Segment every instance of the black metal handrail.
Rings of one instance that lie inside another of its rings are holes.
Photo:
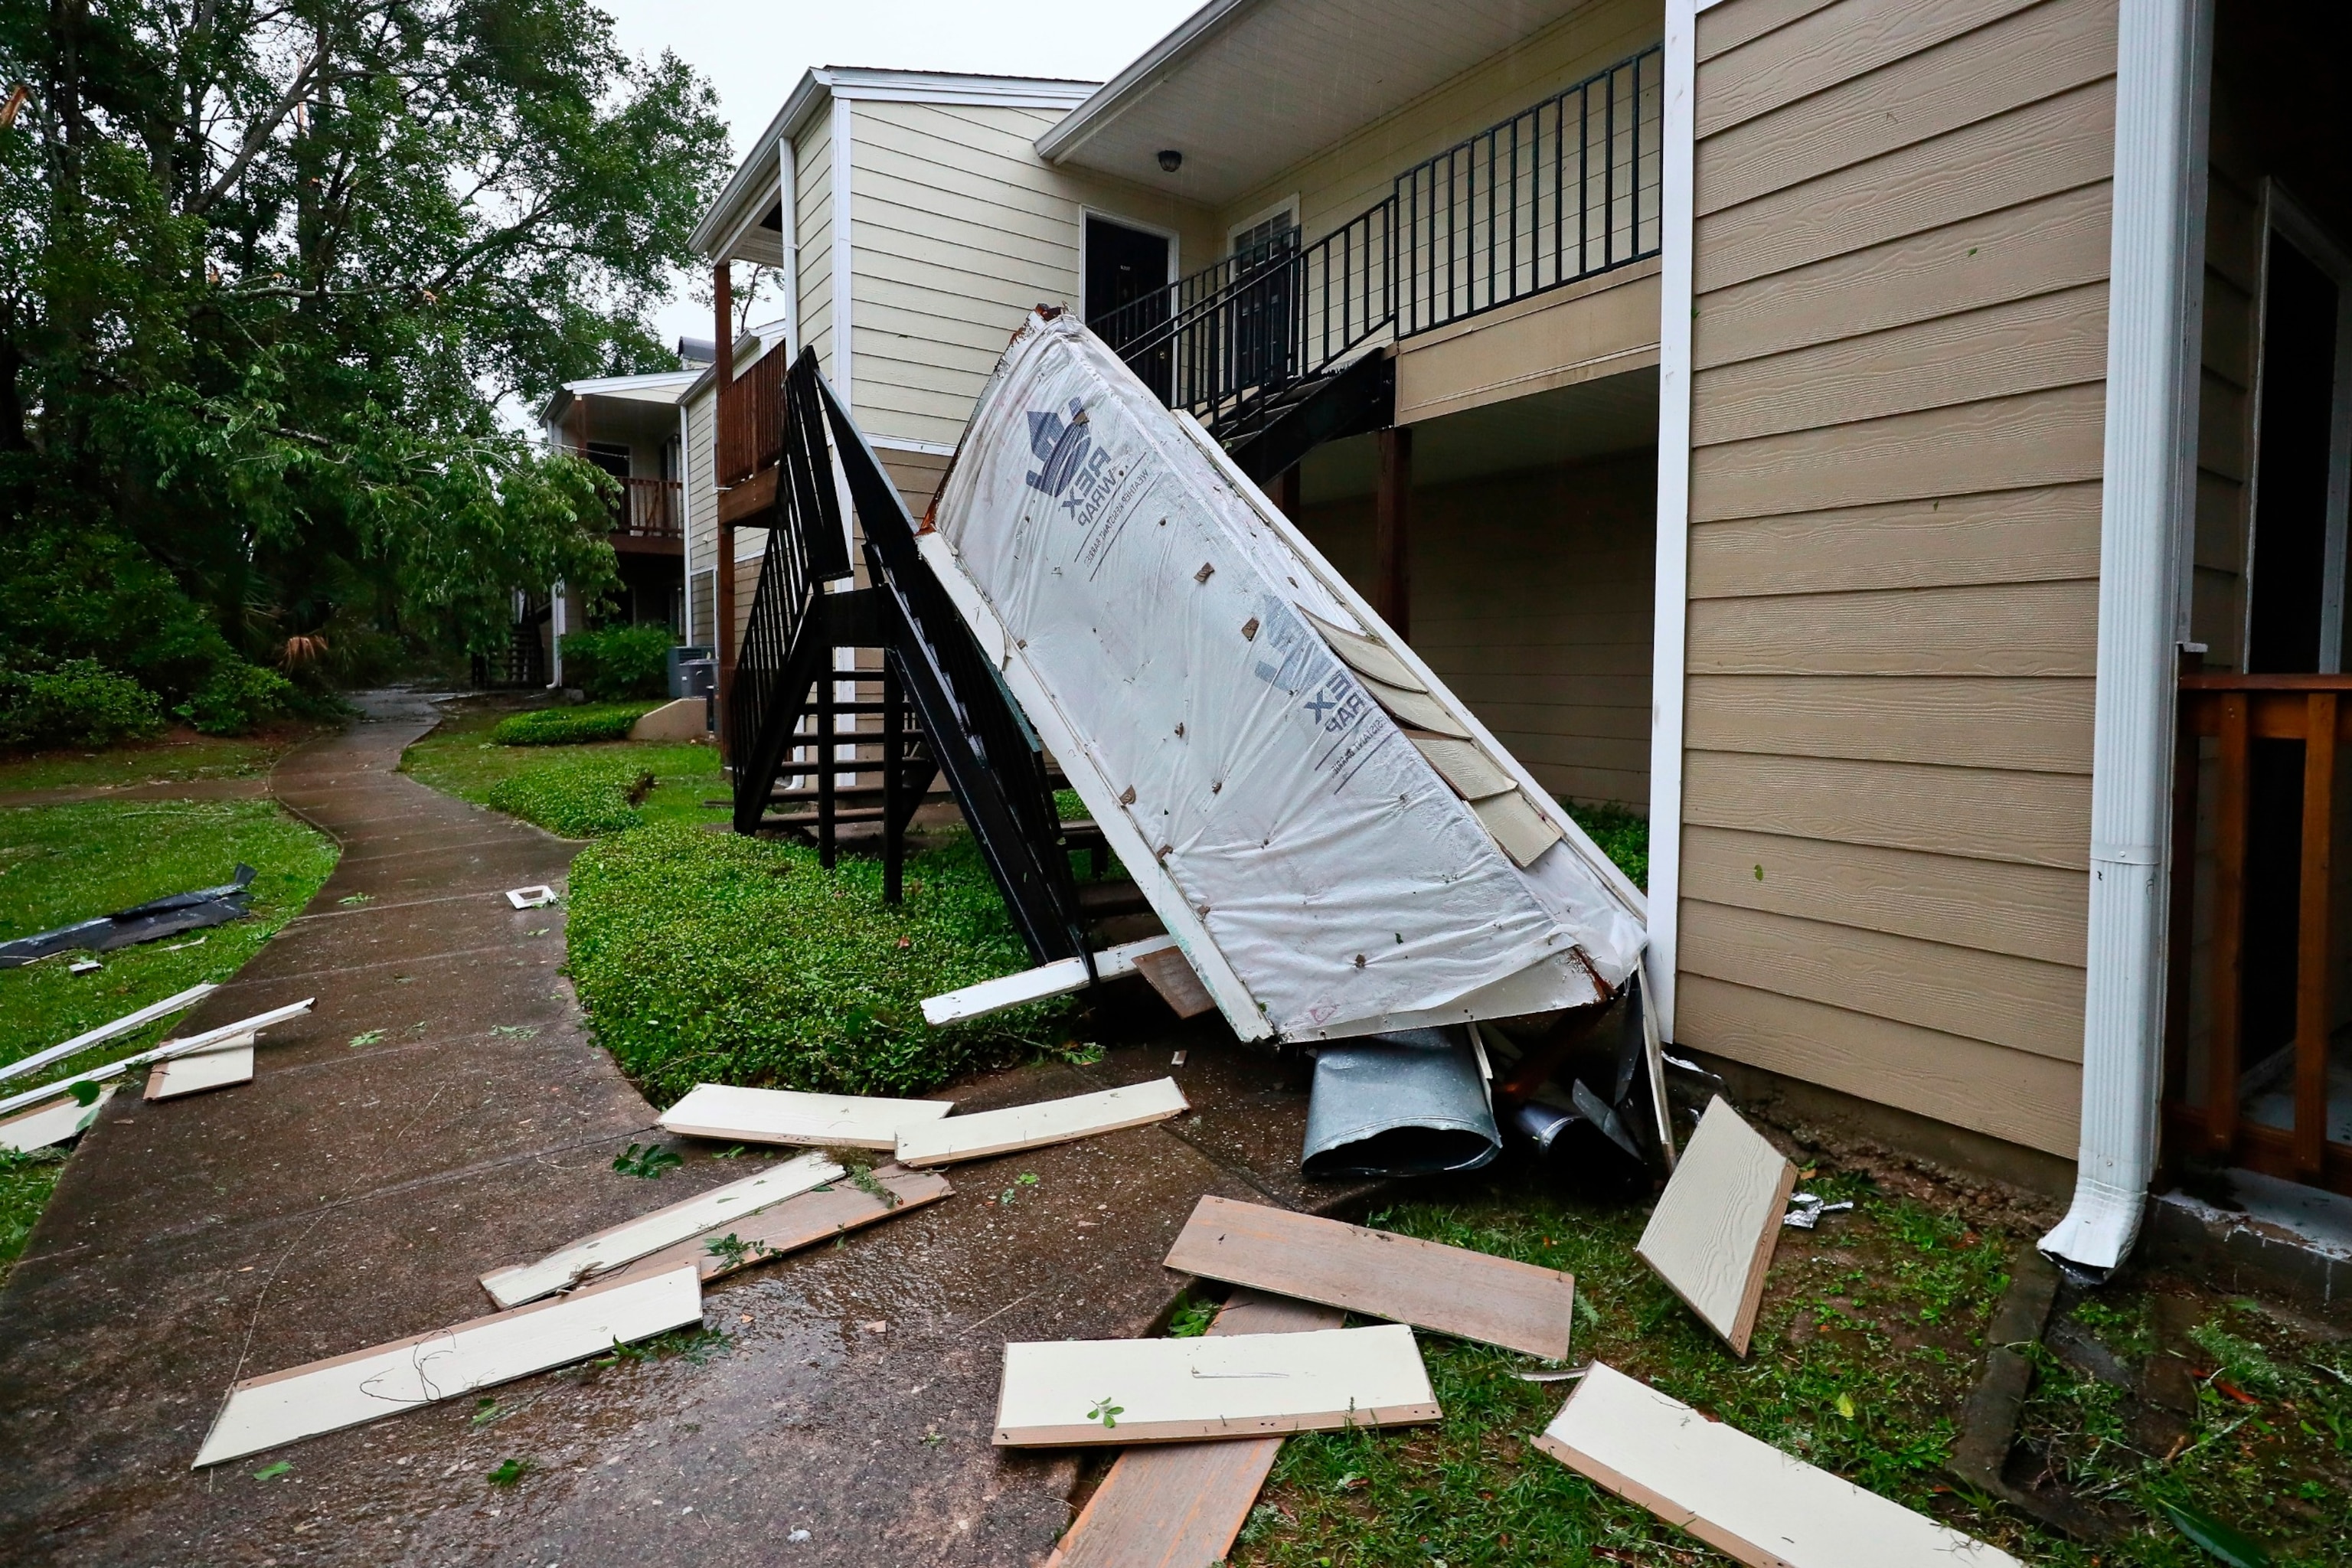
[[[1140,298],[1088,323],[1171,406],[1186,407],[1219,432],[1252,429],[1282,392],[1327,374],[1362,345],[1387,333],[1401,340],[1659,254],[1663,90],[1662,46],[1650,46],[1398,174],[1387,195],[1310,245],[1297,244],[1296,230]]]

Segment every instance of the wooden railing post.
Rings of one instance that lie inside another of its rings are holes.
[[[2332,691],[2314,691],[2306,697],[2304,787],[2299,904],[2293,1146],[2295,1169],[2306,1181],[2321,1175],[2326,1137],[2332,876],[2332,833],[2338,695]]]
[[[2249,699],[2243,692],[2230,692],[2221,698],[2215,899],[2206,1106],[2208,1148],[2224,1154],[2233,1146],[2238,1116],[2239,1041],[2242,1019],[2242,973],[2244,877],[2246,869],[2248,770],[2250,762]]]

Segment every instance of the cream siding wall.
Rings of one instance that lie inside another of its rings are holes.
[[[688,435],[685,465],[688,584],[688,640],[709,647],[715,635],[715,562],[717,547],[717,492],[715,487],[715,441],[716,399],[715,382],[708,382],[685,404]]]
[[[1025,312],[1041,302],[1079,308],[1085,208],[1181,233],[1179,268],[1201,266],[1212,231],[1199,211],[1134,186],[1050,168],[1031,145],[1058,116],[1027,109],[860,100],[855,103],[851,147],[856,335],[853,393],[856,414],[873,434],[950,446],[960,436],[974,399]]]
[[[1576,801],[1618,803],[1646,812],[1654,569],[1654,451],[1644,449],[1589,461],[1414,490],[1410,570],[1412,646],[1547,788]],[[1372,567],[1372,500],[1362,496],[1307,508],[1301,529],[1360,589],[1369,592]]]
[[[2057,1154],[2075,1151],[2082,1025],[2116,0],[1727,0],[1699,16],[1688,679],[1677,1037],[1696,1047]]]
[[[834,376],[832,325],[833,308],[833,160],[830,114],[820,110],[803,129],[794,142],[797,238],[799,253],[797,315],[800,339],[793,351],[812,345],[819,356],[820,367],[829,378]]]
[[[1654,43],[1664,36],[1663,0],[1594,0],[1525,42],[1402,107],[1366,129],[1273,178],[1217,215],[1216,248],[1187,263],[1190,271],[1222,255],[1230,227],[1296,194],[1305,237],[1310,242],[1349,220],[1389,192],[1393,176],[1437,152]]]

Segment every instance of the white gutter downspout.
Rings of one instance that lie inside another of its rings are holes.
[[[2120,0],[2088,910],[2086,998],[2077,1183],[2070,1213],[2039,1245],[2076,1274],[2101,1279],[2123,1261],[2136,1240],[2154,1166],[2161,1082],[2179,574],[2176,564],[2193,499],[2204,175],[2199,108],[2210,43],[2210,0]]]
[[[1664,35],[1661,223],[1661,307],[1650,774],[1646,993],[1663,1040],[1674,1041],[1676,996],[1680,842],[1685,731],[1694,282],[1695,86],[1696,16],[1717,0],[1667,0]]]
[[[797,149],[790,135],[779,137],[780,240],[784,284],[783,320],[786,355],[797,355],[800,344],[799,314],[800,280],[799,270],[800,249],[797,228]]]

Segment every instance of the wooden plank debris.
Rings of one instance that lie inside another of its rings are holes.
[[[1074,956],[925,999],[922,1007],[926,1022],[934,1027],[977,1017],[1021,1005],[1083,990],[1096,979],[1107,981],[1134,973],[1138,958],[1175,947],[1175,939],[1162,934],[1094,952],[1092,977],[1084,960]]]
[[[1602,1363],[1595,1363],[1536,1445],[1571,1468],[1752,1568],[2016,1568],[2015,1558],[1878,1495],[1793,1458],[1726,1424],[1709,1420],[1692,1408]]]
[[[1782,1215],[1796,1178],[1795,1167],[1718,1097],[1712,1100],[1679,1159],[1635,1251],[1683,1300],[1739,1355],[1746,1354]]]
[[[200,984],[62,1042],[0,1068],[0,1081],[30,1073],[58,1060],[62,1060],[194,1005],[218,988],[215,984]]]
[[[507,890],[505,895],[513,909],[519,910],[543,907],[556,903],[559,896],[551,886],[542,884]]]
[[[1343,628],[1310,612],[1301,612],[1342,661],[1359,674],[1407,691],[1423,692],[1429,689],[1403,660],[1379,640],[1357,631]]]
[[[1171,1443],[1132,1447],[1121,1453],[1047,1561],[1045,1568],[1196,1568],[1223,1561],[1262,1489],[1284,1439],[1277,1436],[1196,1443]],[[1339,1329],[1344,1314],[1331,1308],[1244,1290],[1236,1290],[1209,1328],[1208,1335],[1291,1333]]]
[[[252,1034],[307,1013],[316,998],[308,998],[184,1039],[168,1040],[150,1049],[0,1100],[0,1117],[70,1090],[75,1084],[105,1081],[137,1068],[180,1056],[205,1051],[242,1035]]]
[[[1190,1018],[1213,1009],[1216,1002],[1180,948],[1172,946],[1137,956],[1133,966],[1180,1018]]]
[[[900,1128],[946,1116],[952,1109],[952,1101],[840,1096],[699,1083],[659,1118],[661,1127],[674,1133],[744,1142],[894,1151]]]
[[[1424,690],[1407,689],[1360,674],[1360,682],[1380,705],[1402,724],[1444,738],[1469,740],[1470,732],[1437,698]]]
[[[480,1277],[480,1283],[501,1308],[511,1308],[568,1288],[595,1275],[615,1269],[656,1250],[741,1218],[845,1175],[843,1167],[814,1152],[782,1163],[753,1175],[705,1192],[573,1242],[532,1263],[494,1270]]]
[[[254,1076],[255,1037],[248,1033],[205,1051],[180,1056],[152,1065],[142,1097],[149,1101],[173,1099],[215,1089],[250,1082]]]
[[[377,1347],[242,1381],[233,1387],[193,1464],[199,1468],[319,1434],[364,1423],[608,1352],[614,1346],[701,1321],[700,1287],[694,1268],[683,1266],[649,1278],[617,1280],[550,1302],[488,1316]]]
[[[1573,1279],[1564,1272],[1329,1219],[1208,1194],[1202,1197],[1164,1261],[1166,1268],[1559,1361],[1569,1356],[1573,1311]]]
[[[1528,867],[1564,835],[1559,826],[1537,810],[1518,790],[1470,802],[1471,808],[1496,842],[1518,867]]]
[[[635,1278],[658,1273],[682,1263],[694,1262],[705,1282],[919,1207],[953,1194],[951,1184],[937,1173],[907,1171],[891,1164],[873,1170],[869,1180],[889,1195],[886,1200],[846,1179],[782,1201],[738,1221],[719,1226],[650,1254],[630,1265],[619,1278]],[[711,1244],[731,1237],[738,1246],[712,1250]]]
[[[1007,1342],[993,1440],[1000,1447],[1045,1447],[1145,1443],[1432,1422],[1441,1414],[1411,1330],[1402,1325],[1211,1338]]]
[[[22,1153],[53,1146],[88,1130],[119,1086],[109,1084],[99,1091],[97,1099],[86,1107],[70,1099],[42,1105],[0,1121],[0,1149]]]
[[[1463,798],[1473,802],[1516,791],[1517,784],[1472,741],[1449,739],[1438,736],[1416,734],[1410,737],[1423,755]]]
[[[1167,1120],[1191,1108],[1171,1077],[1156,1080],[1054,1100],[944,1119],[901,1131],[897,1152],[899,1164],[911,1167],[937,1165],[1049,1145]]]

